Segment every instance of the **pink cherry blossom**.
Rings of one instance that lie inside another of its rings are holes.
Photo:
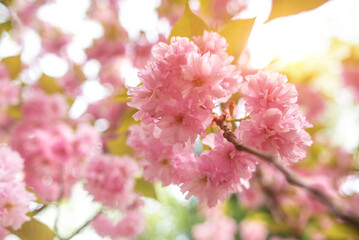
[[[203,223],[201,224],[195,225],[192,230],[192,235],[194,239],[195,240],[234,240],[235,238],[234,236],[237,230],[236,223],[232,218],[224,216],[220,216],[218,217],[214,217],[210,218]]]
[[[24,161],[18,153],[12,150],[8,147],[0,146],[0,182],[8,182],[13,181],[15,180],[17,175],[22,171],[24,167],[23,164]]]
[[[26,216],[26,213],[30,211],[29,207],[30,201],[35,200],[35,196],[27,191],[23,182],[23,160],[18,153],[12,150],[8,147],[1,146],[0,149],[0,227],[10,227],[15,230],[19,229],[24,222],[29,220],[29,217]]]
[[[121,220],[117,222],[113,222],[108,219],[104,214],[99,215],[93,222],[92,225],[95,229],[98,234],[103,237],[108,236],[113,239],[121,237],[128,239],[134,239],[140,235],[145,229],[145,221],[144,216],[137,211],[133,210],[129,210]]]
[[[184,167],[188,161],[189,162],[193,163],[195,156],[188,152],[177,153],[173,151],[173,146],[163,145],[161,141],[153,136],[152,131],[152,127],[147,125],[140,126],[136,125],[130,126],[130,134],[128,138],[127,144],[136,150],[136,156],[142,157],[139,163],[143,168],[143,174],[145,179],[151,182],[158,180],[160,180],[163,186],[173,183],[179,184],[182,182]]]
[[[26,213],[30,211],[29,207],[30,201],[35,200],[35,196],[27,191],[24,184],[20,182],[0,182],[0,226],[5,227],[10,227],[15,230],[19,229],[24,222],[30,220]]]
[[[242,121],[239,127],[241,136],[243,140],[243,143],[264,151],[272,153],[279,158],[285,163],[292,162],[296,162],[306,156],[306,147],[311,145],[312,141],[310,135],[303,129],[311,126],[302,115],[299,114],[297,110],[291,109],[284,113],[276,108],[269,108],[269,109],[251,115],[251,120]]]
[[[266,240],[267,238],[268,232],[267,228],[262,222],[258,221],[255,221],[245,220],[241,222],[239,228],[239,232],[241,236],[242,239],[251,240]]]
[[[278,73],[272,72],[264,72],[260,71],[255,75],[250,75],[246,76],[246,82],[243,83],[241,90],[245,98],[246,102],[246,108],[248,112],[257,112],[264,109],[273,108],[277,108],[283,111],[291,107],[296,103],[297,99],[297,92],[294,85],[287,82],[287,77]]]
[[[194,42],[199,48],[201,53],[204,54],[208,52],[219,56],[221,60],[225,61],[232,62],[234,58],[233,57],[229,57],[226,51],[228,46],[226,39],[217,33],[216,32],[212,32],[204,31],[203,36],[192,37]]]
[[[135,185],[134,175],[138,170],[135,160],[126,156],[120,158],[116,156],[103,154],[92,157],[88,163],[86,174],[86,179],[85,188],[94,196],[94,200],[99,201],[108,206],[113,208],[124,209],[131,205],[137,196],[133,191],[134,183]]]
[[[312,86],[308,85],[300,85],[296,87],[299,93],[298,96],[298,103],[300,107],[301,110],[303,110],[305,116],[308,121],[313,122],[319,121],[323,115],[326,107],[326,102],[324,96],[317,90]]]
[[[16,85],[11,82],[10,79],[6,78],[2,79],[0,77],[0,109],[2,109],[6,110],[7,107],[12,105],[16,105],[19,101],[19,96],[20,90],[19,86]]]
[[[1,240],[5,239],[6,236],[10,234],[6,229],[0,226],[0,238]]]
[[[30,93],[29,98],[25,99],[25,102],[21,112],[25,115],[28,121],[45,122],[43,121],[49,122],[57,120],[62,118],[65,116],[68,107],[66,102],[62,95],[56,94],[50,96],[43,93],[39,91]]]

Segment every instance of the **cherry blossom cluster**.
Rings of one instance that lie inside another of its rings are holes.
[[[31,219],[25,214],[30,211],[29,206],[30,202],[36,199],[34,195],[26,190],[26,186],[23,180],[23,175],[24,161],[19,154],[8,147],[0,146],[0,228],[10,227],[15,230],[19,229],[24,222]]]
[[[172,38],[170,45],[159,43],[153,53],[156,61],[150,62],[139,74],[143,84],[135,88],[130,88],[131,101],[129,105],[139,110],[133,117],[137,120],[142,120],[141,126],[131,126],[128,144],[137,150],[136,155],[143,158],[139,162],[144,168],[144,178],[150,181],[160,180],[163,185],[174,184],[180,185],[183,192],[187,194],[187,198],[194,195],[202,202],[207,202],[208,206],[213,207],[220,201],[224,201],[229,195],[249,187],[249,181],[256,168],[257,160],[250,154],[237,151],[233,145],[222,136],[222,131],[206,135],[206,130],[213,118],[213,109],[216,103],[227,101],[232,94],[238,90],[242,78],[231,64],[232,58],[226,52],[227,42],[216,33],[204,32],[203,36],[194,37],[192,42],[186,38]],[[311,143],[311,137],[303,130],[311,126],[299,112],[297,101],[298,94],[293,84],[288,84],[285,76],[277,73],[261,72],[247,77],[241,88],[245,103],[245,110],[251,119],[241,121],[234,133],[238,141],[263,151],[272,153],[284,163],[295,162],[305,157],[306,149]],[[198,136],[203,137],[202,144],[210,148],[199,155],[193,154],[193,144]]]
[[[11,146],[21,154],[25,161],[25,178],[26,184],[30,187],[45,201],[55,201],[62,197],[66,197],[70,195],[72,185],[82,177],[84,173],[83,166],[87,158],[99,152],[101,148],[101,142],[98,134],[93,127],[86,123],[80,123],[74,131],[68,123],[64,121],[67,110],[67,104],[62,95],[47,95],[37,89],[26,98],[22,109],[22,114],[27,117],[15,126],[11,141]]]
[[[139,74],[143,84],[135,88],[128,88],[131,99],[130,106],[140,110],[133,116],[137,120],[142,120],[142,124],[151,124],[154,130],[154,134],[164,145],[177,145],[181,148],[193,144],[198,135],[205,137],[206,129],[212,121],[212,110],[215,106],[213,101],[225,101],[238,89],[241,78],[231,63],[233,59],[225,51],[228,45],[223,37],[214,32],[205,32],[203,37],[198,37],[191,41],[187,38],[176,37],[171,39],[171,44],[159,43],[153,52],[155,60],[147,65]]]
[[[124,237],[125,238],[135,238],[144,231],[144,216],[139,212],[139,208],[142,204],[138,194],[134,192],[135,179],[134,176],[139,170],[139,169],[134,159],[127,156],[119,157],[107,154],[93,156],[87,164],[85,177],[86,179],[85,188],[90,194],[94,196],[94,200],[100,202],[105,206],[115,210],[121,211],[123,215],[121,220],[113,222],[105,214],[101,214],[94,220],[93,225],[97,232],[102,236],[109,236],[112,238]]]
[[[255,75],[247,76],[242,88],[242,92],[244,96],[246,112],[250,114],[250,120],[242,121],[239,126],[241,139],[243,139],[243,143],[263,151],[271,153],[285,164],[292,162],[296,162],[306,156],[306,147],[311,145],[312,141],[310,136],[304,129],[312,126],[306,120],[304,116],[299,113],[299,108],[296,103],[298,94],[293,84],[287,83],[287,77],[278,73],[270,72],[260,72]]]

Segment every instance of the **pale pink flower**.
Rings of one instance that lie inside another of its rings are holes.
[[[126,214],[122,220],[117,224],[118,228],[116,232],[117,235],[125,238],[133,239],[140,235],[145,229],[145,220],[144,216],[137,211],[133,210],[129,210]]]
[[[241,222],[239,226],[239,232],[242,239],[251,240],[266,240],[267,238],[268,232],[267,228],[262,222],[258,221],[255,221],[245,220]]]
[[[101,148],[101,141],[100,134],[96,131],[94,127],[88,124],[80,124],[76,130],[75,137],[74,135],[73,142],[73,154],[78,157],[83,158],[85,158],[91,155],[93,155],[100,152]]]
[[[126,52],[126,44],[123,40],[119,40],[107,38],[107,36],[103,36],[103,37],[95,41],[94,45],[90,47],[92,48],[87,49],[87,55],[88,59],[95,59],[102,63],[102,64],[115,57],[123,56]]]
[[[213,117],[211,112],[201,108],[191,108],[190,103],[183,102],[176,104],[177,108],[173,108],[173,106],[166,105],[164,108],[164,114],[156,124],[157,127],[161,130],[160,137],[161,141],[166,144],[186,143],[187,142],[194,143],[194,142],[198,134],[205,137],[205,131],[211,122]]]
[[[143,168],[143,174],[145,179],[151,182],[158,180],[165,186],[174,183],[181,184],[184,164],[189,161],[195,162],[193,161],[194,155],[186,152],[178,153],[174,153],[172,146],[164,145],[162,143],[159,139],[154,138],[152,131],[152,127],[147,125],[134,125],[130,127],[130,134],[128,138],[127,144],[136,150],[136,156],[142,157],[139,163]]]
[[[240,135],[243,140],[243,143],[264,151],[272,153],[279,158],[285,163],[292,162],[296,162],[306,156],[306,147],[311,145],[312,141],[310,135],[303,129],[311,126],[302,115],[299,114],[296,109],[289,109],[288,111],[284,112],[276,108],[269,108],[269,109],[251,115],[251,120],[242,121],[239,127]]]
[[[33,93],[27,100],[26,98],[22,110],[22,112],[27,121],[48,122],[58,120],[64,117],[67,111],[68,106],[63,96],[59,94],[47,95],[39,91]]]
[[[265,72],[259,71],[256,75],[252,75],[246,76],[246,80],[243,84],[241,90],[245,98],[246,104],[246,108],[248,112],[257,112],[266,109],[273,108],[277,108],[283,111],[292,107],[296,103],[297,99],[297,92],[294,85],[287,82],[287,77],[281,74],[273,72]]]
[[[118,57],[113,57],[105,62],[102,66],[99,73],[99,78],[101,83],[105,85],[110,85],[110,86],[118,91],[124,89],[124,80],[121,71],[121,65],[123,65],[126,61],[126,59],[122,56]]]
[[[103,237],[108,236],[114,239],[119,237],[129,239],[134,239],[140,235],[145,229],[145,220],[144,216],[137,211],[133,210],[129,210],[131,211],[126,212],[125,216],[121,220],[117,222],[113,222],[108,219],[104,214],[99,215],[92,223],[92,225],[95,229],[98,234]]]
[[[121,123],[120,118],[121,120],[122,115],[125,111],[128,108],[126,103],[118,103],[113,101],[113,96],[109,96],[109,97],[99,101],[91,104],[88,106],[87,113],[90,113],[95,119],[99,119],[101,118],[106,119],[109,123],[109,128],[112,129],[117,129],[118,127]]]
[[[189,170],[186,174],[187,176],[181,186],[181,192],[186,193],[187,191],[186,199],[189,199],[192,195],[196,196],[201,203],[207,203],[209,207],[214,207],[219,201],[223,202],[229,195],[228,189],[226,188],[228,180],[217,176],[217,169],[214,164],[210,158],[202,157],[200,161],[199,160],[188,169]]]
[[[124,209],[131,205],[137,196],[133,191],[134,183],[135,185],[134,175],[138,170],[135,160],[127,156],[121,157],[103,154],[92,157],[88,163],[86,174],[86,180],[85,187],[94,197],[94,201],[99,201],[107,206],[120,209]]]
[[[10,234],[6,229],[0,226],[0,240],[4,240],[6,236]]]
[[[221,131],[215,134],[213,133],[208,135],[202,142],[212,148],[211,150],[203,152],[200,157],[200,160],[205,157],[210,159],[216,170],[217,179],[218,183],[222,185],[222,187],[226,187],[229,192],[234,192],[241,191],[243,186],[252,176],[252,174],[255,170],[257,161],[253,156],[244,152],[240,152],[236,150],[232,143],[228,142],[222,135]],[[238,141],[242,141],[238,136],[238,130],[234,133],[237,135]]]
[[[226,51],[228,46],[226,39],[217,33],[216,32],[212,32],[204,31],[203,35],[201,36],[193,37],[193,40],[195,44],[199,47],[201,53],[204,54],[208,52],[212,54],[218,55],[222,61],[229,63],[230,63],[234,60],[233,56],[229,57]]]
[[[75,155],[74,146],[74,133],[70,126],[63,123],[58,123],[54,125],[46,124],[40,124],[36,122],[23,122],[15,128],[13,137],[11,140],[11,146],[21,154],[25,161],[25,171],[26,175],[25,180],[28,186],[32,187],[39,196],[43,199],[49,201],[57,200],[62,185],[64,185],[64,198],[70,195],[71,187],[81,176],[81,169],[82,159]]]
[[[22,171],[24,167],[23,163],[24,161],[18,153],[12,150],[8,147],[0,146],[0,182],[7,182],[14,181],[17,175]]]
[[[1,79],[0,77],[0,109],[7,110],[5,109],[9,106],[18,104],[19,100],[19,96],[20,90],[19,86],[15,85],[7,78]]]
[[[234,236],[237,230],[236,223],[232,218],[224,216],[217,216],[219,217],[214,217],[210,218],[203,223],[201,224],[195,225],[192,230],[192,235],[194,239],[195,240],[234,240],[235,238]]]
[[[305,116],[308,121],[313,122],[319,121],[323,115],[324,112],[326,107],[326,102],[324,96],[317,90],[312,86],[308,85],[301,85],[296,87],[299,93],[298,98],[298,106],[299,104],[301,110],[303,110]]]
[[[221,83],[224,78],[234,71],[234,66],[230,65],[225,65],[222,61],[218,55],[207,53],[203,55],[196,53],[192,53],[188,54],[187,60],[187,64],[182,67],[182,77],[180,81],[176,81],[174,85],[177,85],[181,91],[184,97],[191,95],[191,98],[199,98],[200,103],[204,104],[202,99],[212,99],[216,98],[216,99],[224,97],[226,92],[222,90]]]
[[[19,229],[24,222],[31,219],[25,214],[30,211],[29,206],[30,202],[36,199],[34,195],[30,193],[25,189],[25,185],[21,182],[0,182],[0,227],[10,227],[15,230]]]
[[[153,53],[154,57],[154,61],[150,63],[140,72],[139,76],[144,84],[134,88],[130,88],[129,91],[131,102],[127,105],[140,109],[137,113],[133,115],[134,119],[140,120],[145,124],[155,127],[154,134],[155,138],[159,138],[164,145],[172,145],[175,149],[180,150],[188,146],[193,144],[198,135],[205,136],[205,131],[213,119],[212,110],[215,106],[215,102],[225,101],[237,90],[242,79],[236,71],[234,66],[230,65],[230,61],[225,61],[215,53],[211,52],[213,47],[218,44],[224,49],[226,45],[222,46],[224,40],[214,33],[207,33],[206,38],[213,38],[214,43],[208,47],[208,52],[201,54],[198,46],[187,38],[175,37],[171,39],[171,44],[160,43],[155,46]],[[202,41],[199,36],[196,41]],[[177,106],[176,110],[173,106]]]

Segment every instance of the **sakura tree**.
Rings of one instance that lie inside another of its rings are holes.
[[[63,0],[1,1],[0,48],[9,53],[0,56],[0,239],[168,239],[221,240],[244,239],[252,240],[271,239],[355,239],[359,237],[358,142],[351,141],[352,148],[339,142],[352,137],[335,133],[348,110],[358,126],[359,58],[358,43],[332,39],[322,56],[293,61],[277,58],[257,68],[254,63],[255,51],[251,47],[251,32],[279,21],[290,21],[287,16],[347,3],[321,0],[273,0],[264,19],[262,15],[248,17],[252,9],[258,10],[265,7],[246,0],[173,1],[163,0],[156,3],[157,32],[140,31],[134,34],[124,21],[129,0],[87,0],[75,2]],[[71,27],[65,28],[50,19],[59,12],[61,3],[71,17],[59,17]],[[70,14],[73,4],[79,4],[80,9]],[[13,46],[15,54],[5,46]],[[351,133],[358,137],[353,128]]]

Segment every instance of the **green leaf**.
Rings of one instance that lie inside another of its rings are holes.
[[[18,56],[13,56],[7,57],[3,59],[2,60],[3,64],[7,67],[9,74],[10,78],[12,79],[16,79],[17,75],[18,76],[22,69],[22,64],[21,60],[20,55],[16,55]]]
[[[40,86],[45,92],[49,94],[60,93],[62,92],[62,88],[58,85],[58,83],[56,79],[45,74],[42,74],[38,81],[38,82]]]
[[[11,30],[12,26],[12,22],[9,20],[1,23],[0,24],[0,34],[4,33],[2,32],[7,32]]]
[[[348,224],[342,223],[336,223],[332,225],[332,227],[325,231],[324,234],[329,240],[339,240],[354,239],[358,239],[359,237],[359,230],[355,228]]]
[[[152,198],[157,199],[157,195],[154,187],[153,184],[150,183],[142,178],[140,178],[136,180],[136,184],[134,188],[135,191],[139,193],[143,196]]]
[[[176,36],[192,38],[194,36],[199,36],[203,34],[204,30],[209,30],[209,28],[205,21],[203,20],[192,12],[187,1],[183,15],[173,27],[170,34],[169,39],[169,44],[172,37]]]
[[[20,229],[15,231],[10,228],[7,228],[8,231],[17,236],[22,240],[53,240],[55,236],[55,235],[49,227],[44,224],[33,218],[31,218],[31,220],[27,222],[24,223]]]
[[[247,42],[255,21],[255,17],[251,19],[239,19],[233,20],[228,22],[219,33],[224,37],[229,45],[227,49],[227,53],[235,57],[235,60],[238,60]]]
[[[271,13],[267,21],[267,22],[279,17],[282,17],[297,14],[301,12],[311,10],[316,8],[328,1],[329,0],[273,0]]]
[[[132,155],[133,153],[133,149],[126,144],[127,140],[127,134],[123,133],[119,135],[121,136],[114,139],[108,140],[106,143],[106,147],[108,151],[112,154],[119,156],[128,155]]]
[[[124,89],[124,90],[114,97],[114,102],[119,103],[125,103],[130,101],[129,99],[129,95],[127,93],[127,89]]]

